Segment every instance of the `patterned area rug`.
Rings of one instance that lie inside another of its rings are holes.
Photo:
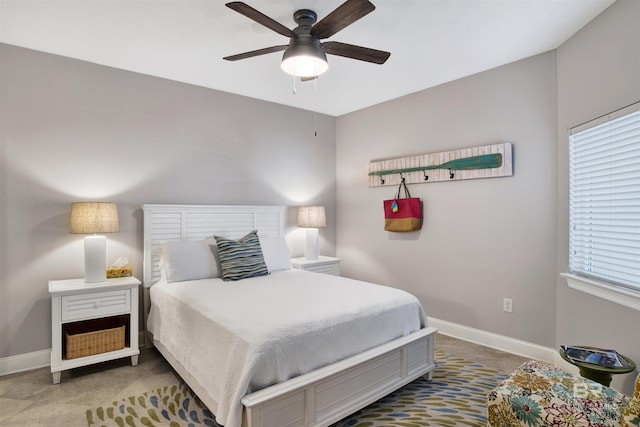
[[[431,382],[419,379],[332,426],[333,427],[411,427],[434,426],[486,426],[486,396],[505,376],[492,369],[436,350],[435,354],[437,365]],[[94,409],[87,410],[87,419],[89,427],[124,427],[128,426],[187,427],[205,426],[218,427],[212,414],[183,383],[167,386],[136,396],[129,397]]]

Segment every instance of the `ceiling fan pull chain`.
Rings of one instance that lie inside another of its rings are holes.
[[[292,76],[293,80],[293,94],[295,95],[297,93],[296,84],[296,77],[294,76]]]
[[[318,137],[317,136],[317,84],[318,78],[317,75],[314,81],[314,136]]]

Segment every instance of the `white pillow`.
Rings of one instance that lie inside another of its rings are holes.
[[[162,245],[162,256],[161,263],[164,267],[166,280],[168,282],[177,282],[181,281],[220,277],[220,273],[217,260],[214,255],[216,242],[210,239],[203,240],[189,240],[169,241]]]
[[[278,237],[259,237],[261,249],[262,249],[263,256],[269,272],[288,269],[292,268],[291,260],[287,245],[284,237],[280,236]]]

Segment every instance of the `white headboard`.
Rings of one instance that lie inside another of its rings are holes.
[[[160,278],[159,259],[159,253],[158,249],[162,243],[173,240],[196,240],[210,238],[216,235],[232,238],[239,238],[253,230],[258,230],[259,235],[265,237],[284,236],[286,221],[286,206],[280,206],[186,205],[172,204],[146,204],[142,205],[144,215],[144,239],[143,284],[148,288]]]

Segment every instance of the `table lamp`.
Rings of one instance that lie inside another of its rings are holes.
[[[313,260],[318,259],[318,245],[319,227],[326,227],[326,218],[324,206],[303,206],[298,208],[298,218],[297,225],[300,227],[307,228],[306,233],[306,238],[305,255],[306,259]]]
[[[79,202],[71,204],[70,227],[70,233],[75,234],[93,234],[84,238],[85,283],[96,283],[106,281],[106,236],[97,235],[97,233],[111,233],[119,231],[117,207],[116,203],[94,202]]]

